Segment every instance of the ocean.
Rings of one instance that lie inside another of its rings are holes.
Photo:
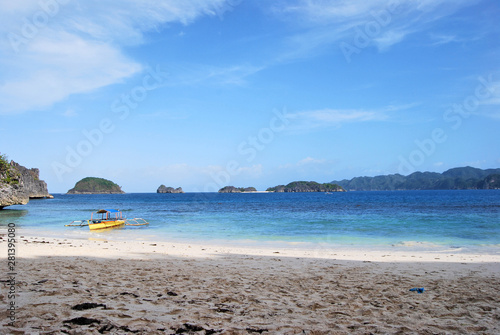
[[[427,250],[450,250],[500,254],[500,190],[445,190],[439,191],[395,191],[324,193],[247,193],[237,194],[201,193],[167,194],[146,193],[105,195],[80,195],[54,194],[54,199],[31,200],[28,205],[8,207],[0,212],[0,233],[4,233],[9,223],[15,223],[19,235],[72,238],[102,238],[112,240],[138,240],[273,245],[296,247],[378,248],[395,248]],[[126,227],[103,231],[92,232],[86,227],[64,227],[72,221],[88,219],[91,212],[102,208],[120,209],[127,218],[143,218],[150,222],[148,226]]]

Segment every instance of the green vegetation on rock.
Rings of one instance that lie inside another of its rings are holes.
[[[242,187],[236,188],[238,187],[230,186],[226,186],[217,191],[220,193],[240,193],[251,192],[255,192],[257,191],[256,188],[252,187],[245,187],[247,188]]]
[[[336,184],[330,183],[325,183],[321,184],[313,181],[295,181],[285,185],[280,185],[273,187],[268,188],[267,191],[272,192],[344,192],[345,190],[340,186]]]
[[[75,187],[69,190],[67,194],[117,194],[126,193],[122,191],[120,186],[109,180],[101,178],[87,177],[75,183]]]
[[[8,158],[5,154],[1,154],[0,157],[0,183],[14,185],[19,183],[19,179],[20,175],[11,165],[8,160]]]
[[[422,190],[473,189],[490,189],[499,188],[499,178],[497,177],[500,173],[500,169],[488,169],[484,170],[470,167],[463,167],[461,168],[453,168],[442,173],[428,172],[415,172],[407,176],[399,175],[401,174],[384,175],[372,177],[357,177],[350,180],[333,181],[332,183],[338,184],[347,190],[352,191],[409,190]]]

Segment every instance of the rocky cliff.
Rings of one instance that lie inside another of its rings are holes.
[[[157,190],[157,193],[184,193],[184,192],[181,187],[175,188],[175,189],[172,187],[166,187],[166,186],[162,184]]]
[[[54,198],[48,192],[47,185],[44,181],[39,179],[39,170],[35,168],[29,169],[13,161],[7,164],[5,157],[1,157],[0,168],[0,210],[7,206],[16,205],[23,205],[28,203],[29,199],[42,198]]]

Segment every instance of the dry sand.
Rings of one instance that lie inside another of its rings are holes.
[[[500,334],[500,257],[496,255],[476,255],[445,253],[386,252],[358,252],[327,249],[277,248],[251,248],[159,242],[45,239],[32,237],[20,237],[16,246],[16,319],[14,327],[8,326],[8,312],[4,307],[0,312],[0,334],[314,334]],[[8,305],[8,277],[2,269],[2,290],[0,296],[3,307]],[[7,267],[7,244],[4,236],[0,243],[0,259],[3,269]],[[408,290],[414,287],[425,287],[422,295]]]

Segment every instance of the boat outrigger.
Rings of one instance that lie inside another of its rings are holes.
[[[132,226],[138,226],[150,224],[146,220],[139,218],[127,219],[122,216],[122,212],[118,210],[112,209],[101,209],[96,212],[92,212],[90,220],[76,220],[64,226],[88,226],[90,230],[96,230],[110,228],[120,227],[125,225]]]

